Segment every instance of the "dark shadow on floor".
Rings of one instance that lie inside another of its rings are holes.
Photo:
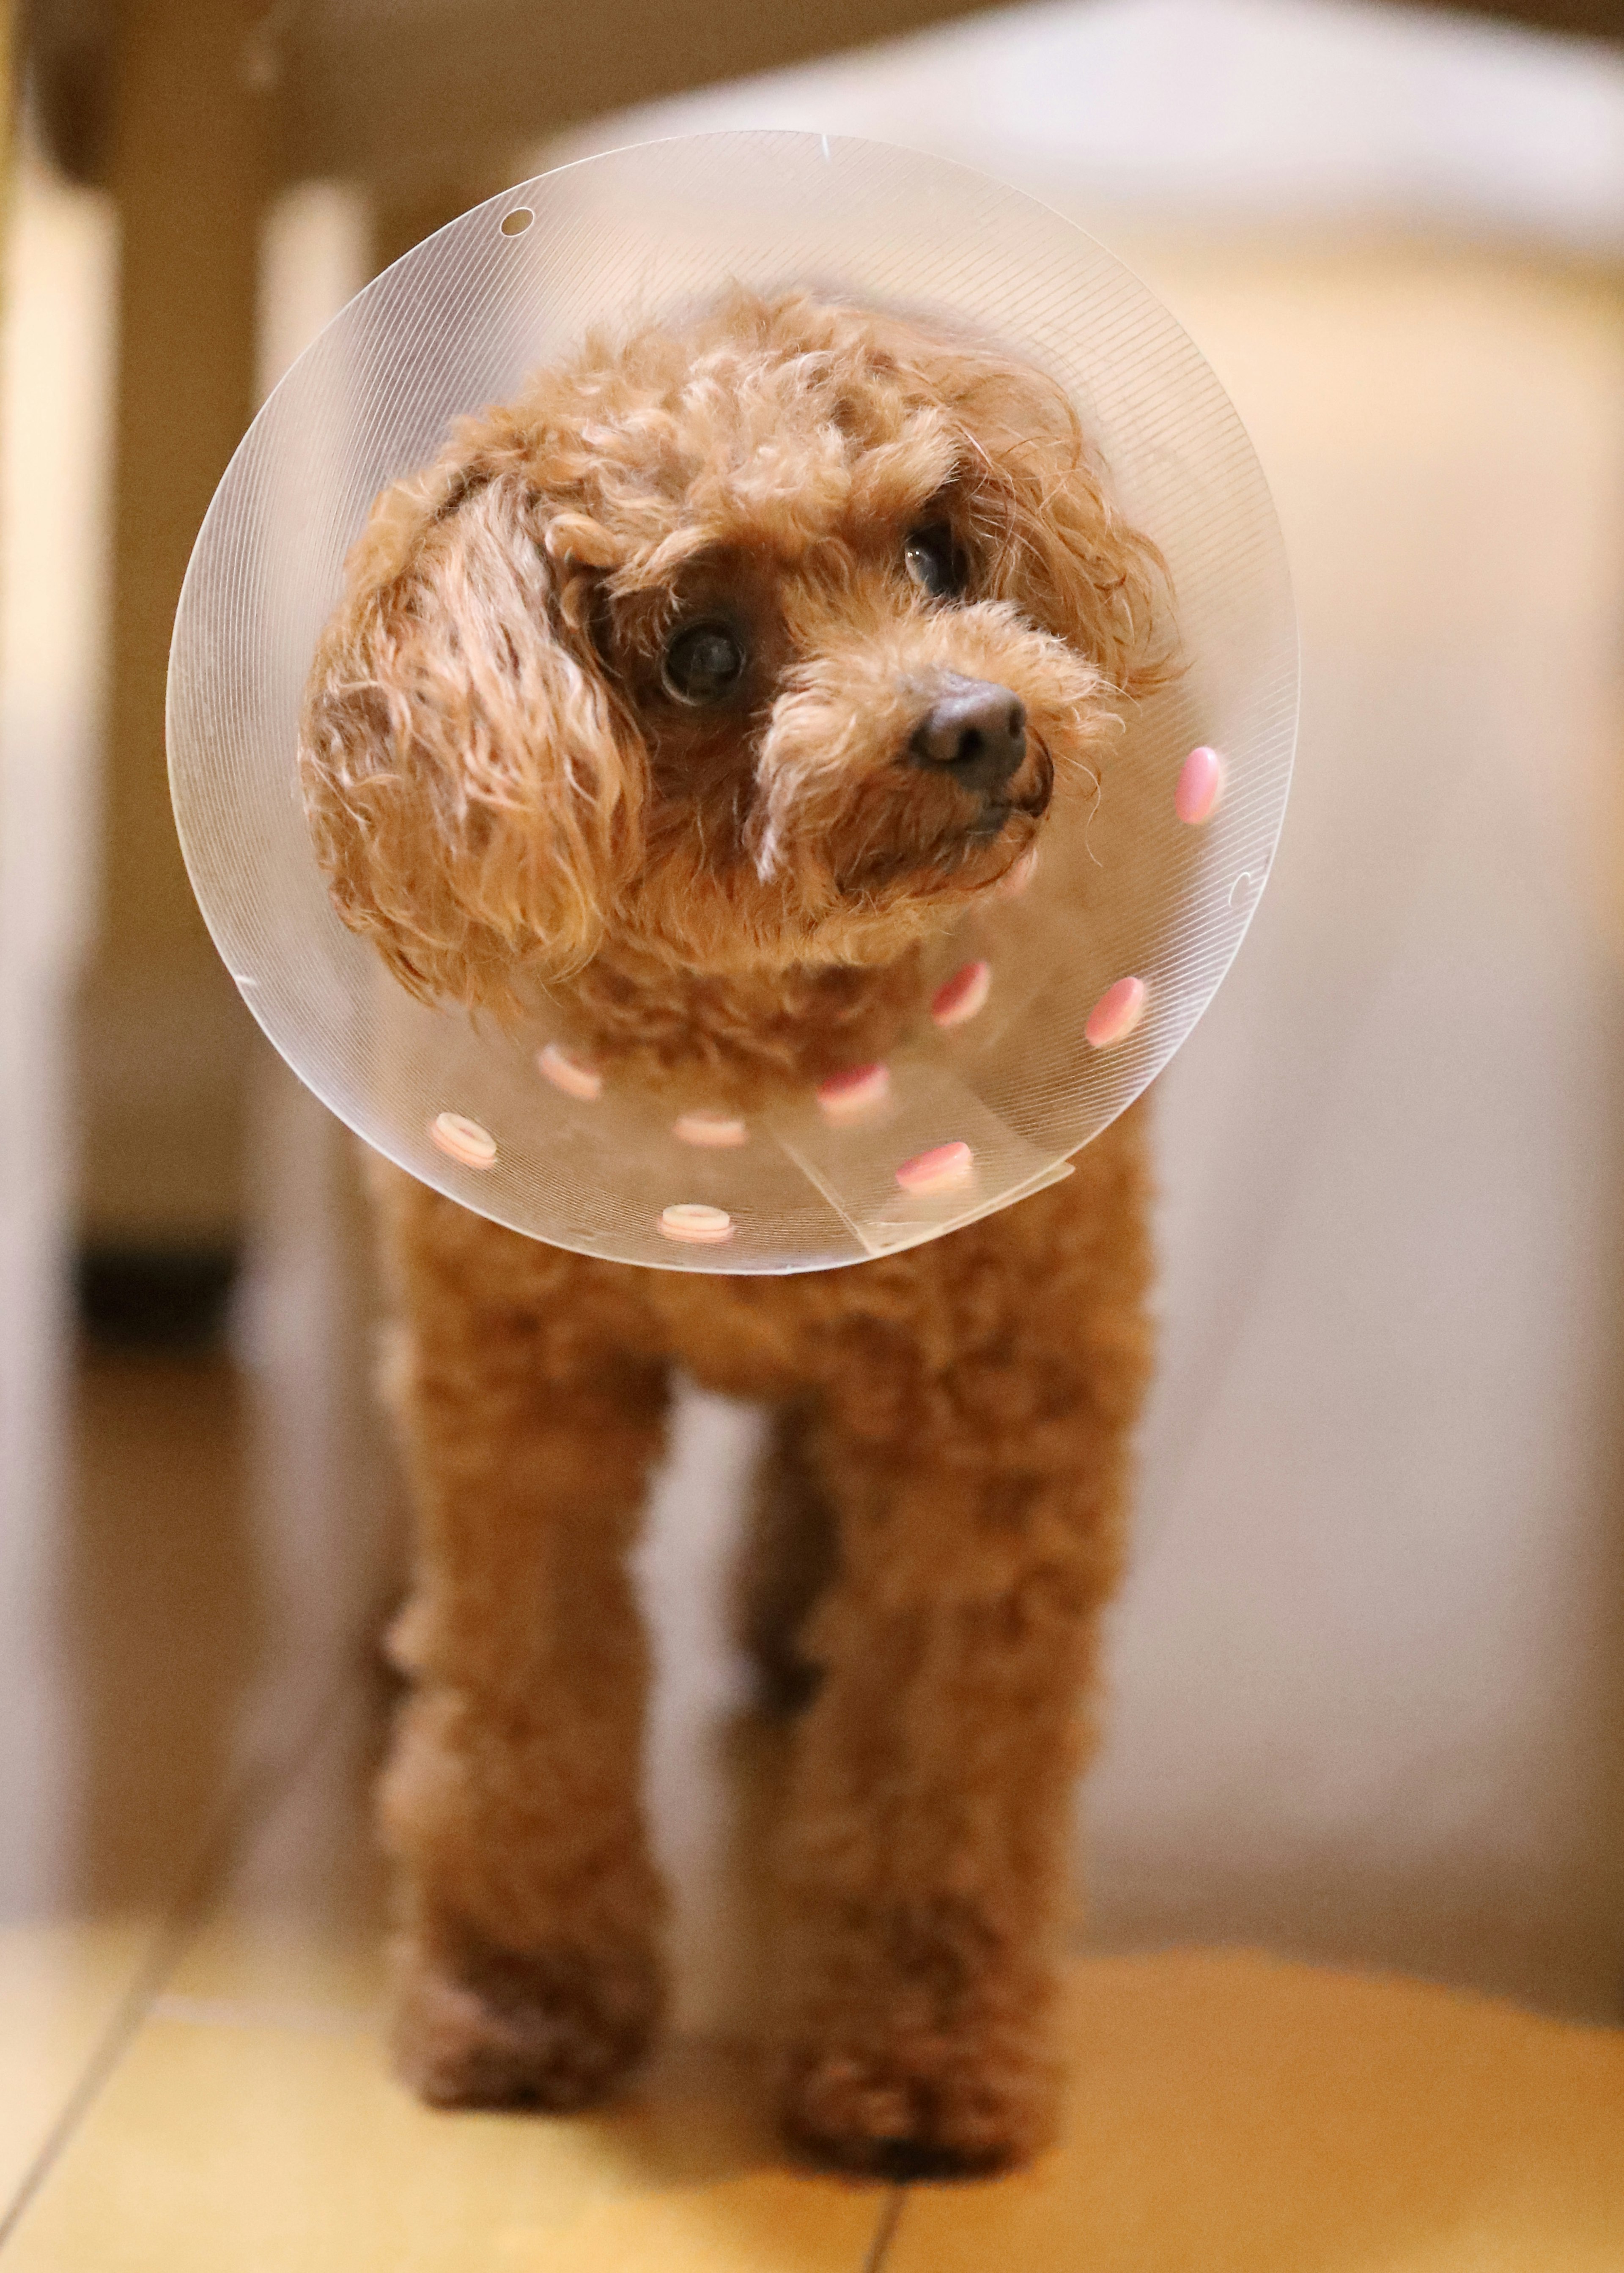
[[[228,1782],[244,1697],[259,1669],[265,1626],[247,1486],[245,1386],[224,1354],[86,1350],[78,1369],[72,1419],[72,1470],[58,1613],[59,1647],[76,1724],[79,1758],[67,1874],[70,1900],[101,1909],[166,1902],[184,1875]]]

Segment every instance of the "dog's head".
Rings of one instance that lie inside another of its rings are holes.
[[[768,303],[741,295],[688,326],[653,327],[534,380],[521,401],[464,423],[434,469],[385,494],[350,563],[347,595],[324,638],[307,691],[300,763],[316,846],[339,911],[415,993],[502,1010],[622,940],[677,967],[720,972],[891,962],[1015,866],[1058,794],[1095,795],[1098,765],[1122,710],[1157,670],[1159,559],[1115,509],[1064,392],[1026,366],[907,321],[796,296]]]

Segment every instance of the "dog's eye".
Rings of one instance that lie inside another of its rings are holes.
[[[939,522],[912,531],[905,541],[904,561],[911,581],[933,599],[957,596],[964,585],[963,560],[955,547],[950,528]]]
[[[668,691],[685,702],[700,704],[721,701],[733,691],[745,671],[746,655],[741,640],[726,624],[703,623],[685,627],[673,637],[665,651],[662,673]]]

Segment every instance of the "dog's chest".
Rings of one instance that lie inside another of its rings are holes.
[[[816,1279],[741,1279],[659,1273],[652,1290],[670,1354],[703,1386],[721,1394],[753,1398],[779,1398],[808,1384],[821,1373],[829,1339],[831,1302],[829,1287]]]

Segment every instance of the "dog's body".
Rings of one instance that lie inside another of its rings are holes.
[[[943,1239],[853,1269],[780,1279],[638,1271],[530,1242],[388,1171],[382,1207],[408,1343],[398,1396],[416,1475],[420,1559],[401,1647],[416,1683],[386,1784],[386,1819],[405,1889],[398,2045],[404,2070],[432,2099],[576,2104],[603,2090],[641,2052],[658,2015],[660,1902],[638,1811],[645,1655],[625,1564],[663,1425],[669,1369],[776,1407],[773,1457],[758,1500],[756,1561],[748,1636],[778,1689],[808,1692],[781,1855],[789,1933],[779,2026],[787,2126],[813,2149],[862,2168],[972,2170],[1026,2157],[1049,2135],[1058,2079],[1052,2011],[1094,1627],[1120,1559],[1127,1443],[1147,1370],[1144,1138],[1134,1111],[1084,1151],[1069,1182]],[[737,297],[718,313],[586,355],[461,432],[443,463],[380,509],[312,677],[302,760],[316,841],[341,911],[413,990],[521,1017],[543,986],[574,1047],[684,1105],[759,1105],[883,1052],[920,1012],[924,953],[967,905],[1006,878],[1080,780],[1097,796],[1123,709],[1155,673],[1155,557],[1116,517],[1058,390],[983,348],[862,311]]]

